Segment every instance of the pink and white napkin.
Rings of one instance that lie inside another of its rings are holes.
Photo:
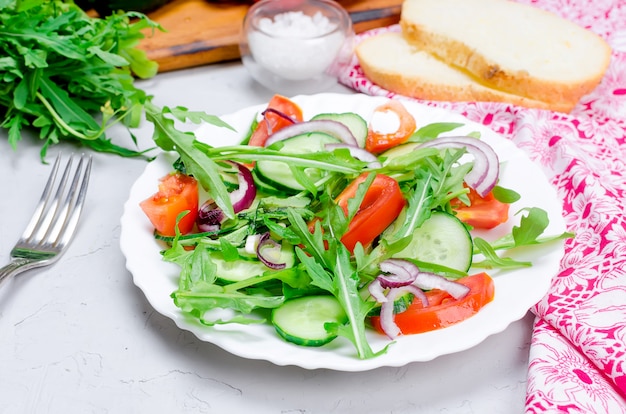
[[[485,125],[511,140],[541,166],[563,201],[565,219],[569,230],[576,233],[576,237],[567,243],[559,272],[546,296],[531,309],[536,318],[531,345],[527,387],[526,413],[626,413],[626,1],[619,0],[517,0],[555,13],[593,31],[603,37],[613,48],[611,64],[600,85],[590,94],[584,97],[570,114],[523,108],[501,103],[462,103],[419,101],[428,105],[440,107],[462,114],[471,120]],[[371,83],[365,76],[355,57],[350,69],[340,75],[339,82],[360,92],[391,97],[396,95]],[[357,41],[384,31],[400,29],[396,24],[357,35]]]

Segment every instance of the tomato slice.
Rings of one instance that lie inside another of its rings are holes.
[[[158,190],[155,194],[140,203],[140,206],[158,233],[168,236],[174,236],[177,216],[182,212],[188,210],[189,212],[179,221],[179,229],[182,234],[189,233],[193,228],[198,212],[199,197],[198,192],[198,184],[196,179],[190,176],[177,172],[169,175],[162,178],[159,183]]]
[[[398,128],[395,132],[389,133],[376,132],[370,123],[368,135],[366,141],[366,150],[376,154],[384,151],[407,141],[416,128],[416,123],[413,117],[399,101],[395,100],[391,100],[386,103],[376,108],[374,112],[392,112],[396,114],[400,123]]]
[[[495,198],[492,192],[488,193],[485,197],[481,197],[471,188],[468,194],[470,202],[469,206],[463,204],[460,200],[456,199],[451,201],[451,205],[458,218],[465,223],[470,225],[475,228],[480,229],[491,229],[508,220],[509,204],[501,202]]]
[[[495,290],[493,280],[487,273],[483,272],[459,279],[458,282],[470,288],[469,293],[461,299],[456,300],[446,292],[436,289],[425,293],[430,306],[424,308],[419,300],[412,303],[406,311],[395,315],[395,322],[401,332],[405,335],[422,333],[450,326],[465,320],[475,314],[487,304],[493,300]],[[371,317],[372,324],[377,331],[384,333],[380,325],[380,317]]]
[[[247,145],[264,147],[267,138],[273,133],[293,123],[273,111],[266,111],[263,119],[258,124],[255,130],[252,134]],[[295,103],[289,99],[281,95],[275,94],[269,102],[267,108],[276,110],[286,115],[299,122],[303,121],[303,116],[301,108]]]
[[[360,207],[350,223],[347,231],[341,240],[351,253],[358,241],[364,246],[368,245],[390,225],[398,216],[405,205],[406,201],[396,180],[383,174],[377,174],[367,191]],[[367,179],[368,173],[363,173],[345,188],[341,194],[337,197],[336,201],[346,214],[348,213],[348,200],[355,197],[358,186]]]

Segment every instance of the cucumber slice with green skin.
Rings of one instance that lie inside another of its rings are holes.
[[[219,280],[226,283],[238,282],[252,277],[261,275],[267,271],[272,270],[260,261],[246,257],[239,260],[231,261],[224,260],[219,253],[211,254],[211,259],[217,268],[216,273]],[[283,243],[276,261],[279,263],[285,263],[287,268],[293,267],[295,263],[295,253],[293,247],[287,243]]]
[[[343,324],[347,322],[347,316],[340,304],[335,297],[326,295],[320,296],[306,296],[289,300],[273,310],[271,320],[278,334],[287,341],[304,346],[316,347],[324,345],[335,339],[336,335],[327,332],[324,327],[324,323],[334,323]]]
[[[270,195],[280,195],[284,193],[283,191],[277,188],[273,185],[265,181],[263,177],[259,175],[256,169],[252,169],[252,173],[255,185],[258,191]]]
[[[279,161],[266,161],[260,160],[256,162],[255,169],[256,173],[262,180],[275,188],[288,192],[298,192],[305,189],[294,177],[288,165]],[[327,134],[314,132],[299,135],[280,141],[284,144],[280,151],[285,153],[298,154],[314,153],[326,151],[325,145],[340,143],[340,140]],[[315,182],[321,179],[325,175],[324,171],[314,168],[308,168],[303,171],[311,181]]]
[[[466,226],[456,216],[443,212],[433,212],[430,218],[414,231],[411,242],[401,251],[392,256],[396,258],[409,258],[444,266],[464,272],[468,270],[472,264],[473,250],[472,238]]]
[[[345,113],[323,113],[314,116],[311,120],[330,120],[342,123],[349,129],[355,138],[359,146],[364,149],[368,133],[368,125],[364,118],[357,114],[350,112]]]

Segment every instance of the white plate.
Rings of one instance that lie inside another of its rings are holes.
[[[138,206],[139,202],[155,192],[158,179],[171,171],[172,154],[162,154],[151,162],[133,186],[122,217],[121,248],[127,259],[127,269],[132,273],[134,281],[157,311],[170,318],[181,328],[192,332],[201,340],[211,342],[233,354],[246,358],[266,360],[278,365],[294,365],[309,369],[323,368],[346,371],[362,371],[384,366],[399,366],[416,361],[427,361],[442,355],[465,350],[478,344],[490,335],[503,331],[509,324],[523,317],[531,306],[540,300],[549,288],[551,279],[557,273],[564,250],[564,242],[559,242],[514,253],[515,257],[532,260],[534,267],[506,272],[491,272],[495,280],[495,299],[475,316],[454,326],[432,332],[398,338],[385,355],[370,360],[359,360],[351,343],[341,337],[321,348],[300,347],[286,342],[279,338],[270,325],[236,325],[211,327],[203,326],[183,314],[174,304],[169,295],[177,288],[178,266],[162,261],[158,252],[164,247],[153,238],[151,225]],[[455,114],[411,102],[405,102],[406,107],[415,116],[418,126],[434,122],[462,122],[466,127],[450,132],[455,135],[465,132],[479,131],[485,141],[492,145],[499,156],[502,164],[500,184],[521,194],[521,201],[511,208],[512,214],[525,206],[540,207],[547,211],[550,219],[548,234],[559,234],[565,230],[561,204],[555,192],[539,168],[518,148],[487,128]],[[306,119],[320,112],[356,112],[368,120],[375,107],[384,102],[386,98],[362,95],[321,94],[293,98],[302,108]],[[215,145],[236,144],[246,132],[253,117],[265,107],[255,106],[221,118],[237,129],[237,133],[207,125],[197,130],[197,137]],[[368,337],[375,352],[388,343],[386,337],[370,332]],[[501,232],[518,223],[519,217],[511,214],[510,222],[502,226]],[[500,236],[492,233],[490,239]]]

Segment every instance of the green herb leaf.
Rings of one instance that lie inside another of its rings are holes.
[[[294,226],[294,230],[304,242],[305,250],[297,247],[296,252],[298,258],[305,267],[313,285],[327,291],[336,297],[346,313],[349,322],[346,327],[335,327],[329,326],[330,329],[337,329],[337,333],[349,339],[355,347],[359,358],[363,359],[375,357],[377,354],[373,352],[365,336],[365,318],[375,303],[364,301],[359,294],[358,288],[360,283],[360,278],[350,259],[350,254],[343,244],[337,240],[341,237],[340,233],[331,228],[327,230],[334,237],[323,239],[320,221],[316,221],[316,230],[311,234],[305,222],[293,212],[290,215],[290,221]]]
[[[196,145],[194,133],[183,132],[176,128],[173,120],[166,117],[171,111],[167,108],[159,108],[150,102],[146,102],[145,110],[147,119],[155,125],[153,140],[165,151],[177,151],[180,155],[181,159],[185,166],[187,173],[196,177],[216,203],[230,219],[235,217],[234,212],[227,189],[221,178],[218,165],[201,150],[202,146]],[[179,108],[176,113],[181,117],[181,109]]]
[[[518,193],[510,189],[507,189],[497,185],[492,189],[492,193],[495,199],[499,201],[507,204],[511,204],[519,200],[522,197]]]
[[[528,267],[532,266],[532,263],[527,261],[518,261],[509,257],[499,257],[496,252],[487,241],[481,238],[474,238],[474,246],[485,256],[485,260],[478,262],[476,261],[472,263],[472,267],[491,269],[495,268],[506,269],[513,269],[523,267]]]
[[[567,232],[558,235],[546,236],[542,236],[549,223],[547,212],[541,208],[532,207],[520,210],[517,214],[522,214],[519,226],[514,226],[510,234],[508,234],[490,244],[494,250],[510,249],[516,247],[539,244],[549,242],[555,240],[564,239],[573,237],[573,233]],[[527,215],[523,215],[524,211]]]
[[[522,209],[518,214],[527,213],[521,217],[519,226],[514,226],[510,233],[491,243],[479,238],[474,238],[474,243],[475,253],[482,253],[486,260],[479,262],[475,262],[471,265],[475,267],[509,269],[517,267],[528,266],[532,264],[528,262],[519,262],[509,258],[502,258],[497,255],[496,251],[541,244],[573,237],[574,233],[566,232],[557,235],[547,236],[542,236],[549,223],[547,213],[545,210],[535,207]]]
[[[440,123],[434,123],[428,124],[422,127],[415,132],[411,135],[408,141],[411,142],[420,142],[438,137],[442,133],[451,131],[460,127],[465,124],[459,123],[448,123],[442,122]]]

